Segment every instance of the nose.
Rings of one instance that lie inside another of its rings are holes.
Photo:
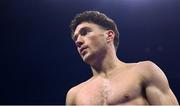
[[[84,42],[83,38],[81,37],[83,36],[78,36],[77,41],[76,39],[75,43],[77,47],[81,47],[81,46]]]

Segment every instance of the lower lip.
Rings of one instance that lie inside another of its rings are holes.
[[[86,49],[85,49],[81,51],[81,54],[84,56],[86,53]]]

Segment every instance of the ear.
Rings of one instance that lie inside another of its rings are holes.
[[[106,33],[107,36],[106,37],[107,42],[110,42],[114,40],[115,34],[113,30],[107,30]]]

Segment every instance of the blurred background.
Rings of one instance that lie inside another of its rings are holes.
[[[71,41],[69,24],[75,15],[86,10],[97,10],[104,13],[116,22],[120,31],[120,41],[119,48],[117,52],[119,59],[125,62],[136,62],[146,60],[150,60],[156,63],[165,73],[169,81],[171,88],[179,100],[180,98],[180,84],[178,83],[180,80],[180,62],[179,64],[180,54],[180,0],[0,0],[1,16],[0,20],[1,29],[0,34],[1,36],[0,41],[1,45],[0,52],[0,104],[59,104],[64,104],[67,91],[72,87],[86,80],[92,76],[91,71],[89,66],[83,62],[77,52],[73,41]]]

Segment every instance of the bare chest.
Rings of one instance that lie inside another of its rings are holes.
[[[133,76],[132,75],[130,79],[128,76],[123,76],[125,77],[111,79],[111,80],[98,79],[88,83],[88,84],[81,89],[80,89],[76,99],[76,103],[79,104],[94,104],[99,105],[116,104],[122,104],[130,101],[141,96],[141,87],[138,78],[137,78]]]

